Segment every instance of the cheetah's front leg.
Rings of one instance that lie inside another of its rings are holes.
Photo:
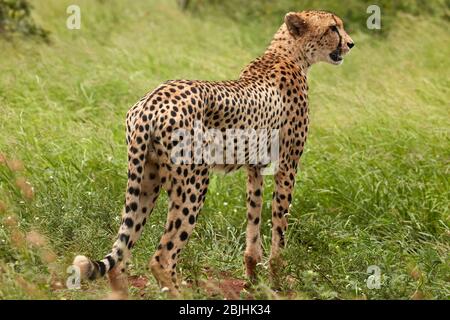
[[[262,205],[263,177],[261,174],[260,169],[251,167],[248,168],[247,195],[247,214],[248,220],[246,234],[246,248],[244,256],[247,277],[253,282],[256,278],[256,265],[262,260],[262,252],[260,232],[261,213]]]

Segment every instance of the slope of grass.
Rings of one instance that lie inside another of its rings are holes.
[[[167,79],[182,78],[216,80],[236,78],[241,68],[262,52],[278,26],[260,22],[239,26],[223,16],[200,16],[179,12],[172,3],[159,1],[116,1],[111,6],[99,1],[79,1],[82,12],[82,30],[65,29],[65,9],[72,1],[36,2],[36,20],[52,33],[52,45],[26,41],[0,42],[0,213],[0,298],[92,299],[102,297],[109,290],[105,280],[83,285],[83,291],[63,289],[67,269],[76,253],[101,258],[109,249],[116,234],[126,181],[126,157],[124,139],[124,116],[129,107],[146,92]],[[448,76],[450,49],[446,44],[448,23],[438,20],[401,16],[386,39],[379,39],[368,33],[352,34],[357,45],[342,67],[316,65],[310,73],[311,133],[302,161],[292,206],[287,241],[285,277],[280,294],[270,290],[266,259],[261,267],[261,281],[252,295],[258,298],[408,298],[444,299],[450,297],[450,253],[448,161],[450,155],[448,131],[450,84]],[[180,263],[180,275],[188,284],[183,293],[189,298],[211,298],[201,285],[202,279],[243,278],[242,256],[245,240],[245,174],[239,172],[229,176],[213,175],[209,193],[199,222]],[[167,199],[164,194],[133,253],[130,274],[149,276],[146,266],[163,230]],[[265,255],[270,248],[270,205],[272,180],[266,177],[262,230]],[[145,289],[132,288],[133,298],[164,298],[150,276]],[[377,265],[382,272],[380,290],[366,287],[367,267]]]

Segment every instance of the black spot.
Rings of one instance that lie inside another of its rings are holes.
[[[187,216],[189,213],[189,209],[187,208],[183,208],[183,210],[182,211],[185,216]]]
[[[195,220],[195,216],[194,215],[190,215],[189,218],[189,222],[190,224],[194,224],[196,219]]]
[[[182,221],[180,220],[182,219],[177,219],[175,223],[176,230],[177,229],[181,226]]]
[[[280,226],[278,226],[277,229],[276,229],[280,237],[283,237],[283,232]]]
[[[129,239],[129,235],[124,234],[120,234],[119,238],[121,242],[125,242],[123,243],[128,244]]]
[[[115,264],[115,260],[110,256],[109,255],[105,258],[109,261],[108,262],[111,270],[113,268]]]
[[[132,202],[130,205],[130,206],[133,211],[137,211],[138,205],[136,202]]]
[[[180,239],[181,241],[185,241],[188,237],[188,233],[185,231],[183,231],[180,235]]]
[[[126,218],[124,222],[125,224],[128,228],[132,228],[134,224],[133,220],[130,218]]]
[[[99,267],[99,271],[101,276],[103,276],[105,274],[106,270],[105,264],[101,261],[98,261],[96,262]]]
[[[167,244],[167,248],[170,252],[171,249],[173,249],[174,245],[172,241],[169,241]]]

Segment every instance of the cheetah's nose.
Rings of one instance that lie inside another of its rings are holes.
[[[355,44],[352,42],[348,42],[347,45],[349,49],[352,49],[353,48]]]

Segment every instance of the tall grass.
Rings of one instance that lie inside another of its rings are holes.
[[[117,230],[126,181],[126,157],[124,139],[124,114],[137,99],[163,81],[176,78],[216,80],[236,78],[241,68],[264,50],[278,25],[265,21],[239,25],[225,15],[202,15],[177,11],[175,3],[158,1],[116,1],[111,5],[98,1],[79,1],[82,12],[82,29],[74,32],[65,28],[65,9],[72,1],[36,2],[35,20],[51,32],[52,45],[25,41],[1,42],[0,79],[0,298],[72,298],[89,299],[102,297],[108,290],[106,280],[84,285],[81,291],[64,289],[67,268],[76,253],[101,258],[110,247]],[[449,297],[450,253],[448,161],[449,151],[448,125],[450,86],[448,76],[450,49],[446,46],[448,22],[429,16],[425,18],[399,15],[385,40],[366,32],[351,33],[357,44],[341,68],[317,64],[310,73],[311,133],[302,161],[292,206],[287,240],[285,280],[279,294],[270,289],[265,260],[261,267],[261,282],[253,292],[240,292],[243,298],[253,295],[258,298],[369,298],[432,299]],[[200,298],[212,297],[202,284],[205,280],[221,278],[243,279],[242,253],[245,242],[245,177],[242,171],[229,176],[213,175],[205,206],[193,236],[182,256],[180,271],[188,286],[183,286],[185,297]],[[162,233],[168,199],[163,194],[134,251],[130,273],[149,277],[146,289],[132,288],[133,298],[163,298],[146,267]],[[262,230],[265,255],[270,248],[270,205],[272,181],[266,177]],[[369,265],[378,265],[382,273],[381,289],[368,289],[365,282]],[[222,297],[220,290],[214,297]]]
[[[368,0],[348,0],[344,3],[332,0],[280,0],[276,1],[266,0],[246,0],[244,7],[239,0],[230,0],[226,1],[216,0],[190,0],[187,8],[195,14],[205,15],[206,14],[222,14],[227,16],[241,24],[261,23],[269,21],[272,23],[279,23],[284,15],[289,11],[312,10],[327,10],[345,18],[347,29],[352,31],[356,30],[378,34],[366,28],[366,21],[368,17],[367,8],[372,5],[377,5],[381,10],[383,27],[380,31],[381,34],[391,30],[391,27],[395,25],[395,21],[400,14],[409,14],[415,16],[429,16],[442,18],[448,21],[450,18],[450,2],[446,0],[425,1],[427,0],[398,0],[394,1],[386,0],[379,0],[375,2]]]

